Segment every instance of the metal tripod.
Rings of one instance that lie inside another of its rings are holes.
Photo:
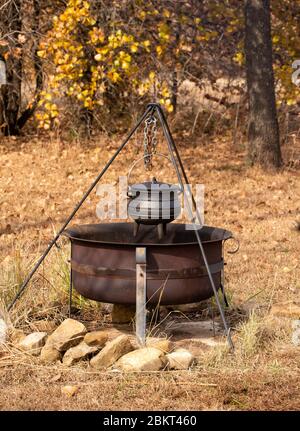
[[[46,249],[29,274],[25,279],[17,294],[8,308],[9,312],[24,292],[31,279],[38,269],[52,248],[56,243],[77,212],[116,158],[124,148],[135,132],[147,117],[156,115],[160,121],[164,135],[166,139],[172,163],[176,172],[179,184],[182,190],[186,187],[192,202],[185,196],[188,214],[193,227],[209,279],[221,317],[224,327],[228,343],[232,350],[234,347],[230,332],[230,328],[227,324],[223,308],[220,302],[217,289],[215,285],[205,253],[196,223],[201,226],[203,225],[189,183],[185,170],[170,130],[163,111],[160,105],[156,103],[150,103],[145,112],[112,157],[98,175],[82,198],[77,204],[70,215]],[[196,217],[193,216],[193,206],[195,210]]]

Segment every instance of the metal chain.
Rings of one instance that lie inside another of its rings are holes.
[[[152,170],[152,157],[154,153],[155,155],[157,143],[157,119],[152,115],[145,120],[144,135],[144,161],[145,169],[148,170]]]

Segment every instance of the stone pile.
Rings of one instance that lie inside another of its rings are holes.
[[[190,368],[195,360],[194,356],[187,350],[182,348],[174,348],[173,344],[170,340],[149,338],[145,347],[141,348],[136,348],[133,344],[128,335],[122,334],[111,339],[109,331],[105,330],[89,332],[83,324],[73,319],[66,319],[49,335],[45,332],[34,332],[29,335],[18,338],[17,347],[24,352],[40,357],[41,362],[45,364],[50,364],[61,363],[67,366],[71,366],[82,360],[88,360],[91,367],[98,370],[105,370],[109,368],[113,368],[124,372],[155,371],[170,369],[173,370],[186,370]]]

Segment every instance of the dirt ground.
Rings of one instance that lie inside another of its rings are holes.
[[[212,365],[204,359],[194,370],[185,372],[167,372],[142,375],[92,372],[84,367],[61,369],[20,360],[0,365],[0,410],[54,410],[95,409],[108,410],[127,409],[174,410],[178,409],[231,410],[298,410],[300,406],[299,383],[300,350],[290,343],[287,337],[238,365],[230,358],[223,363]],[[230,229],[240,241],[240,251],[232,256],[227,252],[233,244],[226,245],[226,287],[231,302],[235,307],[253,300],[265,307],[288,301],[299,302],[300,280],[299,245],[300,231],[295,222],[300,220],[300,173],[299,166],[300,152],[296,148],[284,147],[285,168],[276,173],[246,166],[244,146],[233,148],[229,136],[224,138],[207,141],[188,139],[177,139],[178,146],[192,183],[205,184],[205,224]],[[0,261],[3,265],[15,251],[16,245],[29,255],[39,253],[58,229],[106,161],[111,157],[117,147],[119,140],[101,136],[88,143],[64,143],[53,136],[49,139],[33,136],[29,138],[3,139],[0,143],[1,176],[0,181]],[[120,156],[105,177],[105,182],[116,182],[118,175],[126,175],[135,158],[140,156],[141,139],[135,138],[131,147]],[[73,223],[96,223],[96,196],[94,191],[76,217]],[[78,393],[73,399],[62,396],[61,386],[65,384],[78,384]],[[159,171],[158,180],[176,181],[167,165]],[[35,286],[29,286],[27,295],[33,295]],[[284,325],[289,326],[290,322],[285,320]]]

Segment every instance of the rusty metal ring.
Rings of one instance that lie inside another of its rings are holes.
[[[234,240],[236,243],[236,248],[232,250],[230,250],[226,251],[230,254],[234,254],[238,252],[240,248],[240,242],[236,237],[232,236],[224,240],[224,242],[230,240]]]

